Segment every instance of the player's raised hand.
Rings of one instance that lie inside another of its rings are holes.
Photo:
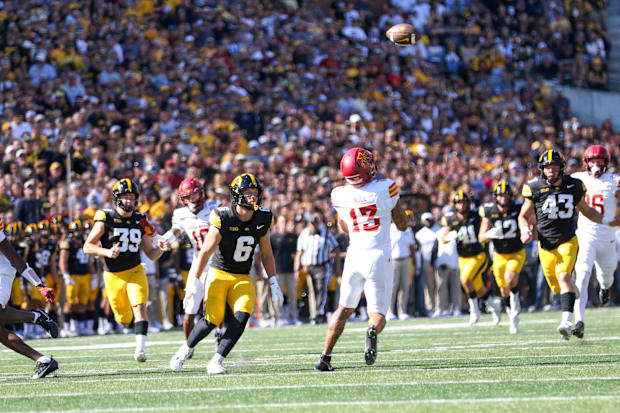
[[[43,284],[40,284],[37,288],[38,290],[48,303],[54,302],[55,298],[54,292],[53,289],[47,287]]]
[[[120,253],[120,243],[115,243],[113,247],[107,250],[107,257],[112,259],[116,259],[119,255]]]
[[[157,242],[159,249],[161,249],[163,251],[169,251],[171,250],[171,246],[169,241],[163,238],[159,238]]]

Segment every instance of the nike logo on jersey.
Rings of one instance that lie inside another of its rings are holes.
[[[567,185],[567,188],[571,188],[575,185],[573,184],[569,185]]]
[[[263,225],[259,225],[256,227],[258,231],[259,230],[263,227],[264,227],[264,223]]]

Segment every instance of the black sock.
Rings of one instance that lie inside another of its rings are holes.
[[[136,336],[137,335],[145,335],[146,337],[148,330],[148,321],[138,321],[134,323],[134,328]]]
[[[322,360],[329,363],[331,362],[331,355],[328,356],[328,355],[321,354],[321,360]]]
[[[235,345],[243,333],[248,320],[249,320],[250,314],[243,312],[236,312],[233,317],[229,322],[225,332],[217,349],[217,353],[224,357],[226,357]]]
[[[575,293],[573,292],[568,292],[566,293],[562,293],[560,297],[561,303],[561,311],[567,311],[572,313],[574,309],[575,297]]]
[[[94,311],[90,310],[87,310],[85,313],[85,320],[94,320],[95,316],[95,315]]]
[[[510,291],[514,294],[518,294],[519,291],[518,286],[517,284],[516,286],[512,287]]]
[[[75,314],[75,319],[79,322],[85,321],[85,313],[81,312]]]
[[[66,326],[68,326],[70,322],[71,317],[71,313],[67,312],[63,314],[63,319]]]
[[[195,325],[190,334],[187,341],[187,345],[191,348],[193,348],[213,330],[216,326],[202,317]]]
[[[488,290],[487,291],[481,299],[482,302],[486,301],[489,297],[491,292],[492,291]]]
[[[477,295],[475,291],[471,291],[473,292],[468,293],[468,297],[472,299],[477,298]]]
[[[510,307],[510,297],[505,297],[503,298],[504,304],[506,309],[509,309]]]

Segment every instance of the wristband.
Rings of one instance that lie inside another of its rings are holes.
[[[35,270],[33,269],[27,264],[26,268],[21,274],[22,276],[35,286],[39,286],[42,282],[38,276]]]

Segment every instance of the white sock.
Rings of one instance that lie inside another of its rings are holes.
[[[469,298],[468,300],[470,308],[470,313],[476,312],[478,309],[478,298]]]
[[[572,323],[573,317],[573,312],[563,311],[562,314],[562,323],[569,322],[567,323]]]
[[[211,361],[215,362],[219,364],[223,363],[224,357],[218,353],[215,353]]]
[[[92,329],[94,324],[94,319],[89,319],[87,320],[86,321],[86,325],[87,329]]]
[[[147,336],[145,335],[137,334],[136,337],[136,350],[139,351],[144,352],[145,350],[145,345]]]
[[[78,323],[76,319],[75,318],[71,318],[70,321],[70,330],[73,331],[77,331],[78,329]]]
[[[182,352],[187,352],[190,348],[187,344],[187,342],[184,342],[182,345],[180,350],[184,351]]]
[[[49,363],[51,360],[51,358],[47,356],[41,356],[40,358],[36,360],[37,362],[44,363]]]

